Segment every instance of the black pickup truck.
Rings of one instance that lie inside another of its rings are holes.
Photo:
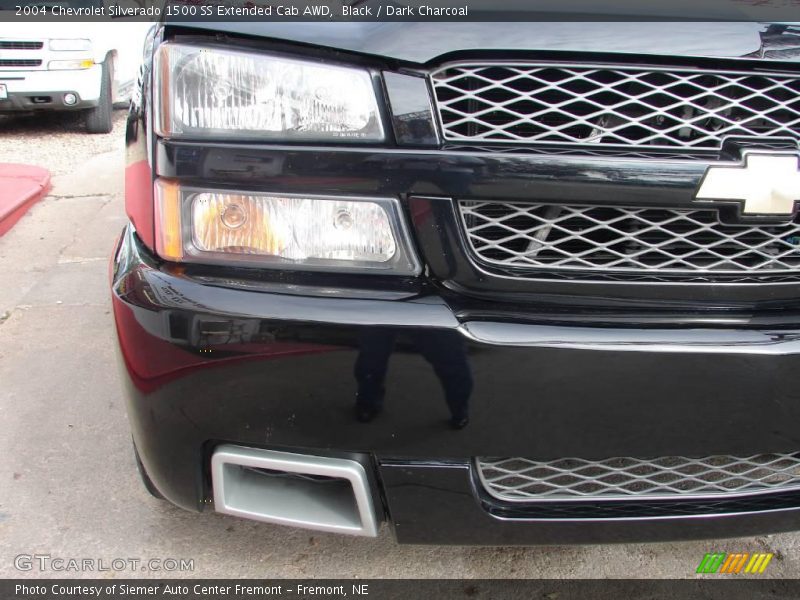
[[[800,200],[800,31],[789,24],[719,22],[511,23],[252,22],[165,24],[153,30],[127,126],[126,208],[130,221],[113,253],[112,296],[133,436],[142,477],[150,492],[188,510],[212,509],[246,518],[357,535],[375,535],[385,520],[402,543],[514,544],[637,541],[752,535],[800,528],[800,229],[796,201]]]

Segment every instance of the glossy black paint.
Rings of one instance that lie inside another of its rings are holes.
[[[369,23],[321,27],[226,24],[225,28],[251,37],[214,40],[290,52],[296,40],[298,52],[340,62],[353,59],[373,70],[392,133],[380,147],[170,141],[153,137],[149,109],[150,70],[143,70],[141,98],[133,104],[128,123],[128,209],[137,227],[126,228],[113,259],[112,298],[132,431],[144,465],[157,488],[171,503],[201,511],[210,504],[208,460],[219,442],[348,456],[376,465],[375,498],[384,504],[400,542],[489,544],[636,541],[754,534],[798,528],[798,515],[785,496],[770,510],[686,519],[534,519],[487,500],[476,486],[469,460],[475,456],[523,456],[535,458],[732,454],[747,455],[800,450],[800,406],[797,379],[800,357],[800,284],[592,283],[522,277],[477,266],[465,249],[453,200],[460,198],[569,201],[679,206],[690,203],[706,167],[720,160],[737,161],[747,144],[729,140],[720,152],[682,157],[552,149],[441,146],[422,98],[424,65],[411,63],[489,43],[478,24],[441,30],[412,49],[408,39],[425,33],[425,27],[391,24],[381,37]],[[175,178],[188,185],[302,193],[381,195],[400,198],[425,270],[421,277],[364,276],[170,264],[153,255],[151,206],[141,205],[156,176]],[[745,56],[764,29],[760,24],[719,25],[715,34],[690,42],[688,27],[672,40],[672,54],[692,63]],[[569,41],[572,53],[605,47],[607,53],[657,51],[669,36],[662,30],[654,40],[642,29],[625,41],[592,28],[558,38],[541,33],[540,50]],[[356,400],[384,411],[370,424],[355,421]],[[154,45],[177,34],[202,38],[204,33],[167,27],[154,35]],[[468,413],[470,424],[458,432],[449,428],[449,417]],[[528,51],[517,34],[518,52]]]
[[[426,149],[415,149],[306,145],[200,143],[160,140],[157,147],[156,168],[159,175],[209,183],[247,184],[255,188],[303,186],[310,192],[349,192],[431,195],[444,195],[458,197],[502,198],[510,200],[590,200],[603,203],[689,204],[708,165],[714,162],[713,156],[702,160],[654,160],[613,156],[576,156]]]
[[[154,261],[129,230],[119,247],[114,283],[114,306],[129,389],[129,410],[136,443],[153,481],[168,499],[187,508],[202,508],[208,493],[202,458],[209,445],[224,441],[257,446],[368,453],[385,460],[408,457],[463,460],[474,455],[535,456],[539,458],[727,454],[741,455],[795,450],[800,428],[796,372],[800,363],[797,331],[744,330],[733,327],[719,332],[605,328],[600,339],[597,328],[529,326],[516,326],[485,320],[465,321],[441,296],[428,292],[404,300],[360,298],[356,289],[343,298],[287,295],[273,291],[229,289],[224,280],[199,282],[180,270]],[[372,424],[357,423],[352,413],[359,387],[358,357],[376,353],[375,331],[393,339],[393,349],[384,379],[384,411]],[[462,431],[451,431],[446,423],[459,390],[447,387],[454,377],[463,380],[463,367],[453,366],[452,356],[463,356],[473,383],[466,402],[472,422]]]
[[[411,146],[434,147],[439,146],[439,141],[427,81],[423,76],[397,73],[387,71],[382,74],[397,144],[401,146]]]

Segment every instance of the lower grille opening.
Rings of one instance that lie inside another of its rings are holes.
[[[710,456],[701,458],[669,457],[647,458],[618,457],[602,460],[568,458],[549,461],[537,461],[525,458],[476,458],[474,469],[485,509],[495,516],[513,519],[604,519],[717,515],[766,511],[800,507],[800,453],[755,455],[750,457]]]
[[[800,491],[800,453],[790,454],[766,454],[742,457],[720,455],[695,458],[673,456],[649,458],[620,457],[598,460],[567,458],[550,461],[540,461],[524,458],[478,458],[476,464],[481,482],[490,495],[504,501],[519,502],[562,500],[633,499],[665,499],[710,497],[792,490]]]

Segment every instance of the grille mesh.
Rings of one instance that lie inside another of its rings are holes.
[[[625,67],[578,67],[555,64],[485,64],[447,65],[431,74],[437,107],[445,139],[455,141],[480,141],[601,145],[707,149],[719,148],[722,138],[727,136],[800,137],[800,81],[795,74],[766,74]]]
[[[800,226],[797,217],[790,223],[749,225],[722,224],[717,209],[686,209],[514,203],[487,201],[459,201],[459,208],[469,245],[480,261],[494,265],[561,272],[565,271],[603,273],[667,274],[691,277],[703,274],[722,275],[779,275],[798,271],[800,267]]]
[[[37,41],[18,41],[2,40],[0,43],[0,49],[30,50],[41,49],[43,48],[43,42]]]
[[[32,67],[41,66],[43,60],[33,59],[0,59],[0,67]]]
[[[522,458],[477,458],[478,474],[486,491],[496,498],[512,502],[546,500],[660,498],[664,499],[780,491],[800,488],[800,454],[790,454],[764,454],[744,458],[732,456],[710,456],[701,458],[665,457],[647,459],[620,457],[596,461],[572,458],[543,462]]]

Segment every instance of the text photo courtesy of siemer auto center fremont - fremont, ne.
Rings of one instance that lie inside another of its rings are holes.
[[[800,596],[800,5],[796,0],[597,1],[195,0],[0,0],[0,600],[75,598],[609,598],[796,598]]]

